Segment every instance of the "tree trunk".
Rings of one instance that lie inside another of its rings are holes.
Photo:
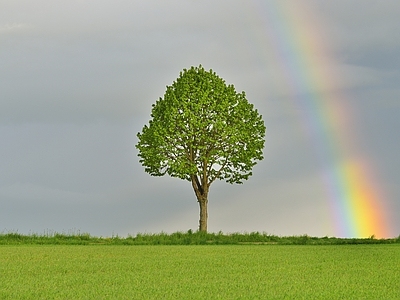
[[[202,183],[200,181],[198,177],[192,174],[191,179],[192,184],[200,209],[199,231],[206,232],[207,232],[207,226],[208,212],[207,208],[208,202],[208,197],[209,185],[208,185],[206,177],[204,177]]]
[[[200,214],[199,227],[199,231],[206,232],[207,232],[207,225],[208,213],[207,209],[208,201],[207,197],[202,199],[198,199],[199,204],[200,208]]]

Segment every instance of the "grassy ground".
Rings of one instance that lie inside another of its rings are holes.
[[[122,238],[118,236],[108,237],[96,237],[86,233],[67,233],[47,232],[43,234],[36,234],[24,235],[16,232],[0,233],[0,245],[21,245],[25,244],[56,245],[91,245],[95,244],[110,245],[209,245],[213,244],[218,245],[257,244],[301,245],[332,245],[355,244],[387,244],[400,243],[400,237],[387,239],[377,239],[373,236],[366,238],[346,238],[324,237],[311,237],[307,235],[283,237],[258,232],[246,233],[239,233],[223,234],[222,232],[216,233],[193,232],[190,230],[187,232],[177,232],[170,234],[165,233],[149,234],[139,234]]]
[[[67,246],[63,245],[0,245],[0,299],[262,299],[400,299],[400,244],[384,244],[382,245],[290,245],[286,246],[278,245],[139,246],[134,247],[110,245]]]

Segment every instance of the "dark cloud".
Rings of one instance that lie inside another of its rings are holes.
[[[149,119],[151,106],[177,77],[182,69],[201,64],[206,68],[211,68],[240,91],[244,90],[263,116],[268,127],[264,161],[255,167],[253,178],[240,187],[217,182],[212,188],[210,196],[210,229],[216,231],[264,231],[277,234],[333,235],[331,215],[325,189],[321,180],[321,166],[316,159],[313,139],[304,123],[305,108],[296,105],[292,98],[315,92],[310,85],[294,92],[289,90],[266,33],[261,2],[223,1],[68,1],[62,2],[17,0],[0,3],[0,157],[0,199],[2,207],[0,229],[39,232],[47,229],[61,231],[75,228],[98,235],[125,234],[138,232],[171,231],[197,228],[198,207],[189,183],[170,178],[150,178],[139,164],[135,147],[136,134]],[[328,94],[346,91],[348,105],[354,114],[350,129],[356,132],[357,153],[371,159],[377,170],[380,185],[386,192],[392,215],[393,228],[400,228],[394,213],[400,211],[396,200],[400,194],[397,187],[398,169],[396,130],[399,126],[399,57],[400,50],[398,1],[346,1],[324,2],[310,0],[303,3],[318,16],[332,55],[328,61],[316,59],[340,79],[317,92]],[[265,9],[278,2],[268,0]]]

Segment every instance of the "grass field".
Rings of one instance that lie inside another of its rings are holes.
[[[373,235],[367,238],[349,238],[323,237],[312,237],[307,235],[295,236],[278,236],[265,233],[256,232],[246,233],[235,233],[225,234],[221,232],[216,233],[194,232],[190,230],[186,232],[177,232],[169,234],[164,232],[154,234],[148,233],[143,234],[139,233],[134,236],[122,237],[117,236],[107,237],[98,237],[85,233],[76,232],[62,233],[48,231],[42,234],[32,234],[26,235],[16,232],[0,233],[0,245],[94,245],[98,244],[103,245],[229,245],[252,244],[268,244],[291,245],[344,245],[367,244],[392,244],[396,243],[400,244],[400,235],[396,238],[385,238],[377,239]]]
[[[0,246],[0,299],[400,299],[400,244],[383,244],[381,245],[269,245],[141,246],[101,245],[6,245]]]

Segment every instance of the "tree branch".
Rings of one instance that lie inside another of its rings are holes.
[[[215,178],[211,178],[210,182],[208,184],[209,187],[220,175],[222,171],[225,167],[228,162],[228,156],[227,158],[226,156],[225,161],[221,167],[217,172],[215,176],[213,177]]]

